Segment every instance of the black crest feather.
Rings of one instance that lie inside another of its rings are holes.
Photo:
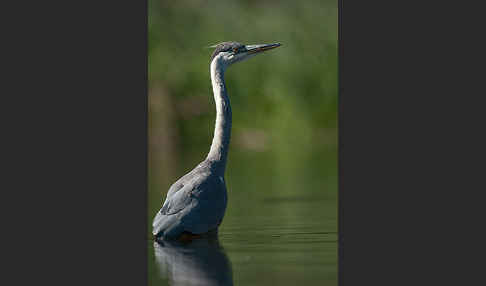
[[[224,52],[232,50],[234,48],[239,48],[245,45],[242,44],[237,42],[223,42],[211,47],[214,47],[215,49],[212,54],[210,59],[210,63],[220,52]]]

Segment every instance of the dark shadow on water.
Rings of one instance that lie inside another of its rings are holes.
[[[233,285],[231,262],[217,239],[211,239],[198,239],[186,244],[174,242],[154,242],[154,251],[157,264],[161,275],[168,278],[170,285]]]

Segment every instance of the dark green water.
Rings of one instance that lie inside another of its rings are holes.
[[[337,204],[335,198],[327,196],[323,193],[319,196],[253,196],[243,193],[230,193],[230,201],[227,213],[219,232],[219,244],[206,241],[194,242],[185,246],[160,245],[152,241],[148,241],[149,267],[149,285],[337,285]]]

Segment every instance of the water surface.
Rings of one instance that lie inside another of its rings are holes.
[[[227,213],[219,232],[219,241],[200,241],[185,245],[161,245],[149,240],[149,285],[300,285],[337,285],[337,205],[334,197],[318,196],[268,196],[262,195],[255,197],[244,194],[230,193],[230,200]]]

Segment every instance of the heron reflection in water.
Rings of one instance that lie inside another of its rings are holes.
[[[233,285],[231,264],[223,249],[217,239],[205,239],[196,239],[189,243],[183,243],[174,241],[154,242],[154,249],[156,261],[160,271],[161,275],[168,278],[170,285],[218,285],[222,286]]]
[[[214,135],[209,153],[205,159],[191,171],[182,177],[169,188],[165,201],[160,211],[156,215],[153,222],[153,234],[157,240],[192,240],[208,233],[217,233],[217,229],[222,222],[227,204],[227,193],[224,176],[229,148],[232,119],[231,107],[224,78],[224,73],[229,66],[235,63],[249,58],[255,55],[280,46],[279,42],[275,44],[245,45],[235,42],[224,42],[213,46],[215,49],[211,57],[210,69],[212,86],[216,108],[216,117]]]

